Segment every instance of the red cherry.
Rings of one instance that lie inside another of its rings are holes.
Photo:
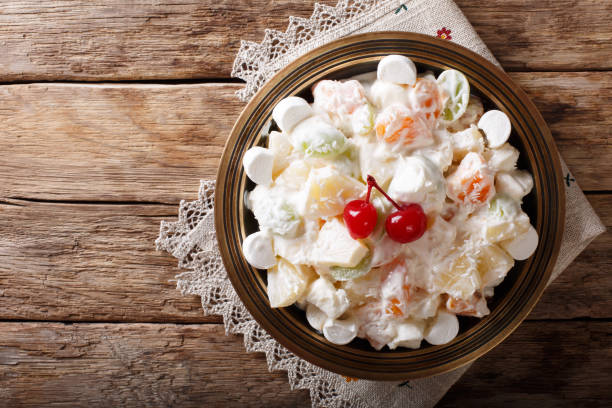
[[[375,208],[372,203],[364,200],[352,200],[344,207],[343,218],[351,236],[354,239],[360,239],[365,238],[370,235],[376,226],[377,218],[377,213]]]
[[[399,210],[392,213],[387,217],[385,225],[386,231],[390,238],[399,243],[406,243],[414,241],[420,238],[425,232],[427,224],[427,218],[421,206],[415,203],[401,206]]]

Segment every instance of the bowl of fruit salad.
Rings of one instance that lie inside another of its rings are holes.
[[[401,380],[443,373],[475,360],[507,337],[533,308],[548,281],[558,253],[564,220],[564,196],[558,155],[546,124],[526,95],[497,67],[461,46],[427,36],[408,33],[385,32],[352,36],[323,46],[294,61],[268,82],[244,109],[227,142],[218,172],[215,211],[215,225],[222,257],[233,287],[255,320],[283,346],[313,364],[346,376],[379,380]]]

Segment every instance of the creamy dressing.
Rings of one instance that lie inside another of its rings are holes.
[[[269,154],[253,154],[244,164],[261,182],[248,195],[247,202],[272,248],[277,264],[269,270],[268,291],[272,307],[281,307],[298,302],[312,326],[333,343],[346,344],[356,337],[366,338],[375,349],[400,347],[419,348],[423,339],[432,344],[443,344],[452,340],[459,330],[456,315],[482,317],[489,313],[486,301],[514,264],[513,257],[524,260],[536,249],[538,236],[521,207],[521,200],[534,186],[529,172],[516,170],[518,151],[506,142],[509,120],[498,110],[483,121],[482,102],[470,95],[467,80],[458,71],[446,71],[437,78],[430,73],[417,77],[409,60],[396,56],[383,58],[377,73],[364,74],[345,81],[322,80],[313,86],[314,104],[292,97],[278,105],[273,116],[281,131],[270,134]],[[377,226],[368,238],[356,240],[351,237],[341,215],[347,202],[366,197],[366,176],[371,174],[393,199],[402,204],[419,203],[428,217],[426,233],[418,240],[403,245],[394,241],[385,233],[384,220],[395,209],[376,191],[371,196],[378,215]],[[247,259],[255,259],[261,264],[269,262],[270,252],[263,261],[249,251],[262,251],[263,240],[242,249]]]

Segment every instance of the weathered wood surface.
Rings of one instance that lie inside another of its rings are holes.
[[[0,323],[0,386],[3,403],[7,406],[161,406],[206,407],[236,406],[245,407],[306,407],[310,405],[307,390],[290,391],[285,372],[268,373],[264,355],[245,353],[240,336],[225,336],[222,325],[113,324]],[[605,406],[612,398],[609,379],[612,374],[612,346],[610,342],[612,326],[609,322],[568,322],[561,324],[554,322],[526,322],[502,344],[477,362],[442,401],[441,406],[477,406],[488,407],[511,406],[542,407],[577,406]]]
[[[0,171],[4,179],[0,186],[0,198],[12,197],[57,200],[178,202],[195,194],[199,178],[214,178],[225,141],[243,106],[233,96],[241,84],[135,85],[29,84],[0,87],[0,121],[2,128]],[[531,95],[549,123],[560,150],[584,190],[612,190],[612,172],[600,171],[612,161],[610,134],[612,127],[612,72],[594,72],[590,73],[515,73],[512,77]]]
[[[12,205],[0,204],[0,319],[68,321],[176,322],[220,322],[220,317],[204,317],[198,297],[181,295],[175,288],[175,283],[171,281],[178,272],[175,259],[166,253],[156,252],[153,245],[162,219],[173,220],[177,209],[173,206],[149,205],[98,205],[35,203],[11,200]],[[581,317],[612,318],[612,260],[609,255],[612,244],[612,194],[590,196],[590,200],[608,227],[608,232],[596,240],[548,289],[529,319],[569,319]]]
[[[442,400],[438,407],[530,407],[534,408],[571,407],[609,407],[612,403],[612,389],[609,382],[612,377],[612,322],[552,322],[526,322],[503,343],[475,363]]]
[[[314,1],[201,1],[189,0],[157,2],[93,1],[0,1],[0,82],[177,80],[167,84],[86,84],[45,83],[0,86],[0,364],[0,406],[227,406],[310,407],[307,391],[289,391],[285,373],[269,374],[263,355],[245,353],[240,336],[224,336],[219,317],[203,317],[198,298],[181,296],[174,287],[176,261],[167,254],[155,252],[153,245],[161,219],[174,220],[179,199],[195,199],[199,178],[213,178],[227,136],[243,105],[232,96],[241,84],[197,83],[199,79],[227,79],[241,40],[261,41],[265,28],[285,30],[289,16],[310,17]],[[505,342],[477,362],[442,401],[440,406],[602,407],[612,405],[610,344],[612,301],[612,174],[607,170],[612,159],[611,135],[612,123],[612,2],[593,0],[455,0],[506,70],[517,71],[510,75],[528,92],[547,120],[561,152],[584,190],[600,191],[588,197],[608,228],[548,289],[528,319]],[[6,320],[39,320],[48,322],[20,323]],[[333,6],[337,0],[322,0]]]
[[[242,40],[261,41],[266,28],[285,31],[290,16],[309,18],[315,1],[294,2],[288,1],[227,1],[203,2],[195,0],[166,1],[162,3],[137,2],[120,0],[104,1],[41,2],[35,0],[3,1],[0,5],[0,38],[3,52],[0,58],[0,81],[81,80],[118,80],[220,78],[229,77],[233,60]],[[610,2],[594,0],[573,1],[565,0],[459,0],[457,2],[482,38],[507,70],[586,70],[611,68],[612,28],[609,23],[612,6]],[[323,0],[322,4],[335,5],[337,0]]]
[[[0,385],[1,405],[7,407],[73,407],[77,406],[114,407],[219,407],[223,406],[244,407],[306,407],[310,405],[308,391],[291,392],[285,372],[269,373],[263,354],[245,352],[240,336],[225,336],[223,326],[216,324],[209,325],[81,324],[0,323]]]

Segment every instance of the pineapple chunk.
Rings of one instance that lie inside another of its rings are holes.
[[[513,239],[527,232],[530,226],[529,217],[522,211],[518,202],[510,197],[502,194],[498,194],[492,199],[487,208],[484,231],[484,236],[486,240],[492,243]]]
[[[343,175],[331,166],[327,166],[320,168],[311,170],[306,186],[305,209],[304,213],[308,216],[317,217],[328,217],[337,215],[342,213],[347,202],[357,198],[365,192],[366,186],[360,182],[350,177]]]
[[[497,245],[490,245],[483,248],[479,254],[478,259],[478,269],[483,286],[494,287],[501,283],[514,264],[512,257]]]
[[[471,127],[459,132],[451,134],[453,146],[453,161],[458,162],[462,160],[469,152],[473,152],[482,153],[484,150],[484,139],[476,126],[472,125]]]
[[[277,184],[292,190],[299,190],[307,181],[311,170],[311,166],[303,160],[297,160],[292,162],[278,176],[275,180],[275,184]]]
[[[481,287],[481,281],[480,274],[477,267],[477,260],[473,257],[463,254],[445,265],[434,266],[434,278],[433,283],[435,288],[456,298],[469,298],[475,291]]]
[[[350,302],[346,293],[343,289],[336,290],[333,284],[321,276],[311,284],[306,295],[306,301],[315,306],[328,316],[328,318],[335,319],[341,316],[350,306]]]
[[[269,135],[268,149],[274,154],[273,167],[273,177],[277,177],[290,163],[290,155],[293,149],[291,144],[287,135],[273,130]]]
[[[336,266],[352,268],[358,265],[361,261],[369,252],[368,248],[361,242],[352,238],[343,223],[336,218],[333,218],[322,226],[312,252],[312,258],[315,265],[328,266]]]
[[[276,308],[289,306],[298,300],[304,293],[316,275],[312,268],[302,265],[294,265],[284,259],[280,258],[277,264],[272,268],[268,270],[267,278],[268,282],[267,290],[271,308]]]
[[[414,349],[418,349],[424,336],[425,322],[422,320],[415,320],[409,319],[397,325],[397,333],[395,337],[388,345],[391,350],[392,350],[398,347],[404,347]]]

